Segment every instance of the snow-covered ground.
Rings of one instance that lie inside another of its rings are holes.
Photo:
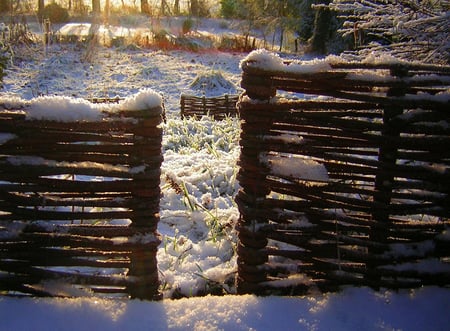
[[[447,330],[450,324],[450,289],[426,288],[400,292],[385,291],[375,292],[366,288],[348,288],[337,294],[315,294],[305,297],[274,297],[236,296],[233,281],[236,269],[235,243],[237,238],[234,226],[238,218],[238,211],[233,199],[239,187],[235,177],[238,169],[236,163],[239,153],[239,120],[230,118],[220,122],[207,118],[197,121],[181,119],[179,115],[179,99],[181,93],[204,93],[210,95],[238,92],[240,76],[239,63],[247,54],[210,51],[199,52],[151,50],[132,47],[113,48],[76,46],[71,44],[54,45],[48,47],[26,48],[16,53],[4,79],[4,87],[0,94],[0,104],[9,102],[16,97],[27,100],[43,95],[71,96],[80,98],[99,97],[130,96],[145,88],[151,88],[162,94],[168,119],[164,126],[163,148],[161,218],[158,230],[162,236],[162,243],[157,253],[164,300],[158,303],[122,300],[112,300],[90,297],[75,299],[23,299],[0,297],[0,330],[163,330],[167,329],[186,330]],[[234,86],[233,90],[220,84],[202,84],[200,89],[192,90],[191,85],[198,78],[218,72]],[[207,296],[171,301],[170,297],[187,297],[213,292],[213,286],[232,294],[221,297]],[[177,186],[185,189],[182,194],[173,189]]]
[[[317,331],[321,330],[346,331],[394,330],[415,331],[448,331],[450,320],[450,307],[449,292],[436,288],[427,288],[415,291],[403,291],[395,293],[389,291],[373,292],[367,289],[348,288],[341,293],[306,297],[278,297],[232,296],[216,297],[210,296],[176,300],[165,300],[161,302],[123,301],[86,298],[76,299],[24,299],[0,298],[0,331],[24,331],[71,330],[82,331],[103,330],[107,331],[140,330],[231,330],[256,330],[285,331],[304,330]]]

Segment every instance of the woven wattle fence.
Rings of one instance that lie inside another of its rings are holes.
[[[209,97],[203,96],[201,97],[189,95],[181,95],[180,104],[181,110],[180,115],[183,117],[196,117],[198,118],[209,115],[218,121],[228,116],[237,116],[237,111],[236,104],[238,100],[238,95],[230,95],[226,94],[226,95],[215,97]]]
[[[49,103],[45,98],[25,105],[18,110],[16,105],[0,112],[0,293],[11,295],[70,296],[97,294],[106,296],[156,299],[160,297],[156,255],[157,247],[160,242],[157,229],[159,219],[161,148],[162,132],[160,127],[162,108],[159,96],[144,93],[136,96],[136,101],[130,100],[111,106],[105,111],[88,103],[61,98]],[[67,119],[58,119],[64,111],[68,112]],[[51,104],[52,112],[45,109],[47,104]],[[80,114],[86,114],[91,118],[86,119]]]
[[[240,213],[238,253],[238,292],[243,293],[303,293],[315,287],[324,290],[334,290],[345,284],[395,288],[450,284],[450,200],[449,196],[450,184],[450,67],[403,63],[351,63],[335,58],[311,62],[284,62],[276,56],[262,52],[255,52],[242,62],[242,87],[246,90],[238,104],[239,115],[242,121],[239,181],[242,188],[236,198]]]

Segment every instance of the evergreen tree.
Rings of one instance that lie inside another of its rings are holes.
[[[312,7],[314,0],[302,0],[304,1],[299,1],[298,6],[298,21],[296,27],[296,31],[298,35],[300,41],[306,43],[311,38],[313,34],[315,17],[315,12]]]
[[[220,3],[220,15],[223,17],[228,19],[237,17],[238,11],[238,0],[221,0]]]
[[[329,30],[328,28],[331,16],[330,11],[327,7],[318,7],[315,17],[313,34],[311,39],[310,48],[311,53],[322,55],[326,55],[326,43],[328,39],[328,34]]]
[[[325,55],[333,53],[340,53],[347,48],[345,40],[337,33],[339,22],[335,12],[329,9],[330,0],[318,0],[316,4],[312,6],[315,12],[314,21],[311,39],[309,41],[309,45],[308,49],[310,53],[317,55]]]
[[[331,0],[279,0],[275,1],[259,0],[220,0],[221,15],[226,18],[238,18],[243,20],[241,27],[244,34],[248,34],[252,28],[257,28],[263,31],[264,35],[264,39],[272,35],[271,43],[275,45],[278,43],[280,52],[285,46],[285,38],[286,32],[297,34],[297,42],[308,43],[310,51],[318,55],[327,54],[331,50],[336,53],[340,49],[335,46],[336,42],[337,21],[335,13],[329,10],[328,6]]]

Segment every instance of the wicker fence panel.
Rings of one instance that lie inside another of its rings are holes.
[[[158,126],[161,120],[162,108],[139,111],[125,111],[108,114],[102,120],[93,122],[64,122],[26,119],[23,112],[11,110],[0,112],[0,131],[5,138],[0,147],[0,292],[10,294],[48,296],[70,296],[97,293],[110,296],[124,296],[145,299],[159,299],[156,253],[160,240],[156,230],[159,217],[161,149],[162,131]]]
[[[238,250],[238,288],[240,292],[273,293],[275,289],[287,293],[307,291],[316,286],[324,290],[334,289],[343,284],[352,284],[394,288],[420,286],[425,284],[450,285],[449,240],[448,232],[449,220],[450,157],[449,100],[448,95],[450,67],[412,66],[338,64],[324,72],[306,73],[267,70],[250,61],[243,63],[242,86],[247,90],[238,103],[239,115],[242,120],[239,180],[242,188],[236,199],[241,214]],[[298,92],[327,97],[303,99],[275,97],[278,89],[285,93]]]
[[[207,97],[205,96],[201,97],[189,95],[181,95],[180,103],[181,111],[180,113],[182,117],[201,117],[207,115],[211,116],[219,121],[227,116],[236,116],[237,112],[236,106],[238,99],[238,95],[225,95],[217,97]]]

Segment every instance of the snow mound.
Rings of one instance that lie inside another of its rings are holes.
[[[73,36],[86,37],[89,35],[89,31],[91,27],[91,23],[68,23],[61,27],[56,33],[61,35],[64,36]]]
[[[211,71],[207,72],[199,73],[195,78],[189,87],[190,89],[189,93],[195,95],[216,96],[227,94],[237,94],[238,92],[236,86],[231,82],[224,77],[221,72],[217,71]]]
[[[26,118],[32,120],[49,120],[63,122],[86,121],[97,121],[101,119],[101,113],[98,107],[96,107],[84,99],[59,96],[43,96],[35,99],[30,102],[30,105],[26,112]]]
[[[158,93],[152,89],[148,88],[144,88],[137,93],[128,97],[119,103],[118,107],[124,110],[145,110],[155,108],[161,106],[163,102],[161,94]]]

